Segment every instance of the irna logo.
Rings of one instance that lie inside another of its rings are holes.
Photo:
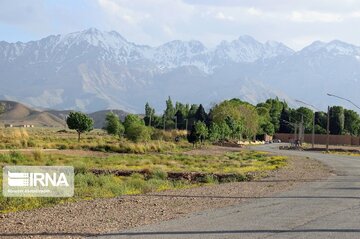
[[[7,166],[3,168],[3,195],[6,197],[72,197],[74,192],[74,171],[73,167],[63,166],[59,167],[53,166]]]
[[[8,175],[8,185],[14,187],[35,187],[40,186],[44,187],[53,186],[57,187],[62,186],[69,186],[69,184],[66,177],[64,173],[58,173],[60,174],[55,173],[49,174],[51,173],[26,173],[10,172],[9,170]]]

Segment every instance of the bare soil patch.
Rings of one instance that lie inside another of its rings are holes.
[[[305,182],[324,179],[331,175],[330,169],[316,161],[306,158],[290,158],[286,167],[271,172],[268,176],[256,181],[219,184],[180,190],[169,191],[133,196],[125,196],[109,199],[100,199],[59,205],[52,207],[0,215],[0,238],[80,238],[101,233],[118,231],[156,222],[181,217],[187,214],[208,209],[218,208],[237,204],[255,198],[267,196],[291,189]],[[224,149],[215,147],[207,150],[194,150],[188,153],[211,153],[221,153],[228,152],[228,148]]]

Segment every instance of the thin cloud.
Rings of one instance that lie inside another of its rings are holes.
[[[302,12],[298,11],[294,11],[291,15],[290,19],[293,21],[298,22],[304,22],[308,23],[319,22],[329,23],[338,22],[342,22],[344,19],[341,15],[332,13],[326,13],[311,11],[304,11]]]

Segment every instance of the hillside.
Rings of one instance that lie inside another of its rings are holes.
[[[12,101],[0,101],[0,105],[4,108],[4,113],[0,114],[0,120],[1,124],[25,125],[33,125],[37,127],[62,127],[66,126],[66,119],[67,115],[72,111],[70,110],[61,110],[63,111],[53,110],[39,111],[26,106],[20,103]],[[119,116],[122,121],[128,113],[124,111],[115,109],[113,110],[104,110],[98,111],[88,114],[94,121],[94,128],[102,129],[105,125],[105,119],[107,113],[112,112]]]
[[[5,124],[22,125],[26,124],[27,125],[33,125],[39,127],[64,127],[65,121],[58,117],[48,112],[43,112],[32,109],[20,103],[12,101],[0,101],[0,103],[4,108],[4,113],[0,114],[0,119],[1,123]]]

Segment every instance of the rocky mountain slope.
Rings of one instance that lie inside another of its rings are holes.
[[[175,100],[193,103],[202,103],[206,105],[228,98],[238,97],[254,104],[269,97],[277,96],[291,102],[291,98],[299,98],[305,101],[317,102],[321,108],[325,92],[344,94],[359,103],[360,47],[338,41],[328,43],[316,42],[297,52],[278,42],[261,43],[249,36],[242,36],[230,42],[224,41],[214,48],[208,48],[198,41],[172,41],[157,47],[144,46],[129,42],[117,32],[105,32],[92,28],[64,35],[52,35],[37,41],[11,43],[0,41],[0,67],[1,79],[0,98],[19,101],[36,106],[58,109],[75,109],[89,112],[106,109],[119,109],[141,113],[146,100],[157,109],[163,109],[165,100],[169,95]]]

